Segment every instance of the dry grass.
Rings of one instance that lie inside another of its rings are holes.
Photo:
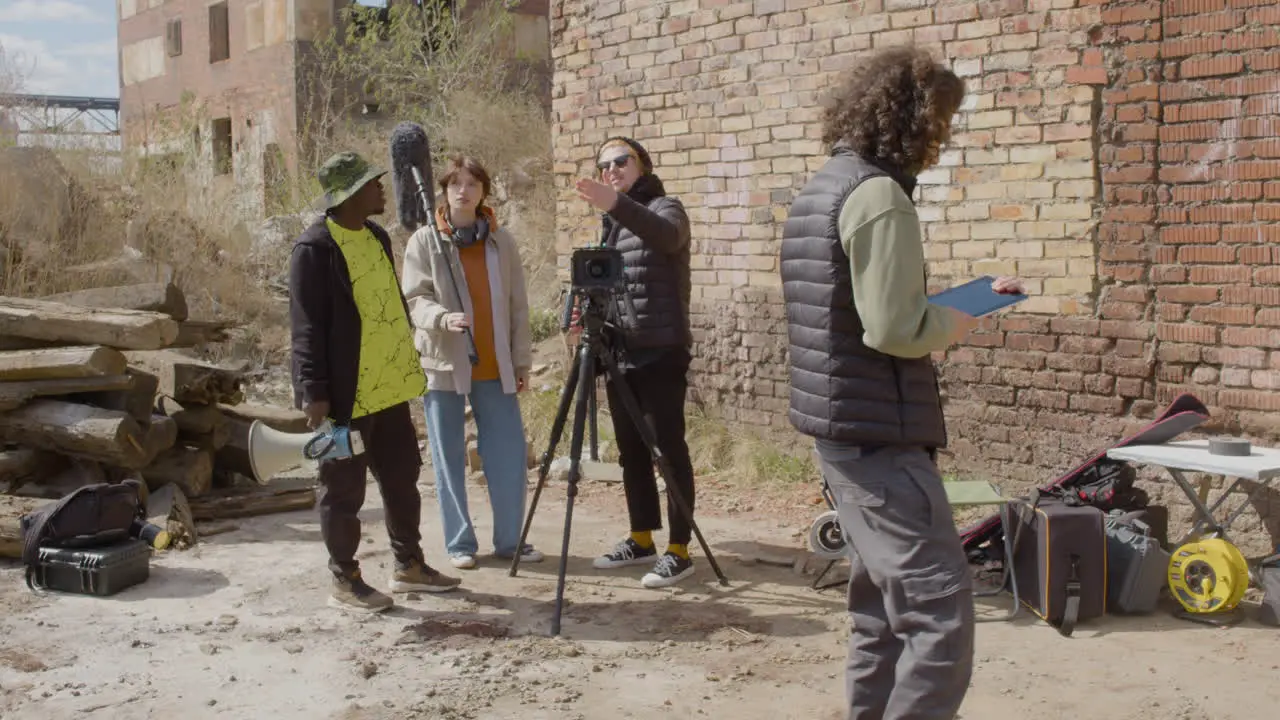
[[[34,297],[90,287],[171,279],[186,292],[193,317],[234,320],[251,326],[280,324],[279,306],[248,259],[250,239],[246,225],[236,221],[225,198],[188,196],[175,173],[144,166],[129,167],[114,175],[93,172],[94,157],[75,152],[33,148],[9,148],[0,155],[0,240],[6,257],[1,290],[7,295]]]

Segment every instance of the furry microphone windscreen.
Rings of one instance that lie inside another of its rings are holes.
[[[414,167],[418,168],[423,178],[428,199],[434,196],[429,141],[423,126],[410,122],[401,122],[392,131],[390,145],[393,189],[396,199],[399,225],[407,230],[416,230],[426,222],[430,209],[425,207],[418,194],[418,187],[412,171]]]

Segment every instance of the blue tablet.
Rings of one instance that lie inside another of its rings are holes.
[[[1027,299],[1027,295],[1020,293],[999,293],[992,290],[992,282],[996,279],[991,276],[983,276],[974,280],[943,291],[928,298],[931,303],[954,308],[975,317],[984,316]]]

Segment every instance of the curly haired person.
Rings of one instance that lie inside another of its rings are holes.
[[[963,81],[921,49],[901,47],[878,51],[861,60],[836,89],[825,112],[824,138],[832,154],[795,199],[783,229],[780,269],[787,315],[791,385],[789,418],[797,431],[811,436],[849,545],[851,571],[847,595],[852,621],[846,676],[850,720],[942,720],[956,717],[967,690],[974,661],[974,615],[971,575],[936,463],[936,451],[947,444],[946,428],[932,355],[963,339],[978,323],[973,316],[928,302],[921,226],[911,197],[919,173],[937,163],[965,93]],[[1000,292],[1022,291],[1019,280],[1001,277],[992,284]]]

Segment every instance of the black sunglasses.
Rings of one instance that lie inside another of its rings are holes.
[[[631,157],[629,154],[625,154],[613,158],[611,161],[598,162],[596,166],[602,172],[608,170],[611,166],[615,168],[620,169],[626,166]]]

